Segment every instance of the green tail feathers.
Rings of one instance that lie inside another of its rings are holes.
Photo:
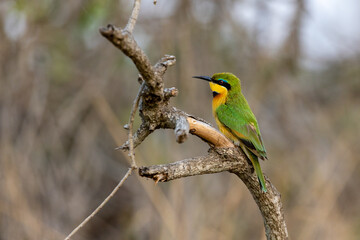
[[[243,149],[245,153],[251,161],[252,164],[254,168],[258,178],[262,191],[266,193],[267,191],[267,190],[264,177],[261,169],[260,164],[258,160],[258,157],[254,154],[246,149],[246,147],[245,147],[241,149]]]
[[[258,177],[259,182],[261,186],[262,191],[266,193],[267,191],[267,190],[264,177],[261,169],[260,166],[259,162],[256,156],[255,155],[254,161],[252,161],[255,171]]]

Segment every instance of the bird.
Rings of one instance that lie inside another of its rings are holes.
[[[240,79],[231,73],[224,72],[222,73],[215,73],[212,77],[206,76],[192,76],[195,78],[208,81],[213,94],[212,107],[212,111],[217,125],[220,131],[237,146],[241,148],[241,149],[250,161],[256,173],[262,191],[266,194],[267,190],[265,181],[258,158],[263,160],[267,159],[267,155],[260,132],[257,120],[241,90],[242,91]]]

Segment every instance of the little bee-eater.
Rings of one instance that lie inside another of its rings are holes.
[[[215,73],[212,77],[204,76],[193,76],[196,78],[208,81],[213,94],[212,108],[215,119],[220,131],[228,138],[238,145],[249,159],[250,160],[257,175],[263,193],[267,191],[265,181],[258,159],[266,160],[267,158],[266,151],[261,137],[259,127],[256,119],[248,104],[248,103],[241,91],[241,84],[239,79],[234,75],[230,73]]]

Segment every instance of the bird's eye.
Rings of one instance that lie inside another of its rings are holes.
[[[219,84],[223,84],[224,83],[222,79],[221,81],[220,79]]]

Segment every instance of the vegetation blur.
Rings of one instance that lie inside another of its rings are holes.
[[[305,26],[318,16],[308,9],[311,1],[299,0],[274,0],[270,1],[250,0],[158,0],[156,6],[149,0],[143,0],[138,22],[134,34],[137,41],[154,63],[165,54],[176,55],[177,63],[165,74],[166,86],[179,88],[179,95],[172,100],[172,105],[215,124],[211,112],[211,94],[208,84],[190,77],[194,75],[211,75],[216,72],[232,72],[242,79],[243,92],[258,119],[269,160],[261,163],[264,172],[281,193],[289,232],[291,239],[360,239],[360,149],[359,145],[360,123],[360,33],[355,31],[345,38],[339,34],[340,29],[330,22],[321,29],[327,32],[326,40],[343,48],[342,54],[318,56],[314,54],[325,47],[317,41],[319,33],[305,30]],[[127,132],[122,126],[127,123],[133,100],[138,92],[137,71],[131,61],[99,34],[98,28],[109,23],[124,27],[130,14],[133,2],[129,0],[85,0],[71,1],[49,0],[1,0],[0,8],[0,239],[64,239],[110,192],[129,168],[128,154],[113,149],[126,141]],[[133,174],[117,194],[88,225],[75,235],[73,239],[224,239],[265,239],[262,218],[253,199],[241,181],[229,173],[193,177],[157,184]],[[135,151],[138,166],[166,163],[205,154],[209,146],[194,136],[181,145],[176,143],[173,131],[158,130],[147,138]],[[281,9],[290,9],[277,28],[272,27],[278,12],[271,10],[275,3]],[[346,14],[337,14],[338,18],[346,18]],[[140,124],[137,117],[134,128]],[[352,1],[343,1],[344,6]]]

